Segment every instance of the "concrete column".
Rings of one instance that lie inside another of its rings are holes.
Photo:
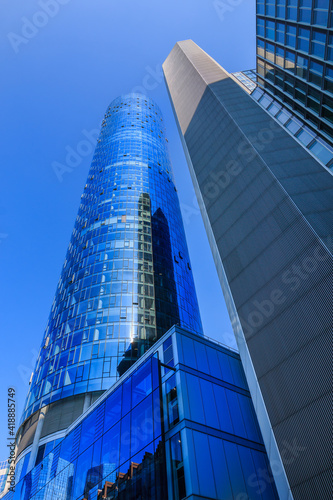
[[[85,413],[87,411],[91,404],[92,400],[92,393],[88,393],[86,394],[85,395],[84,403],[83,405],[83,409],[82,413]]]
[[[48,409],[48,405],[40,411],[40,413],[33,441],[30,457],[27,469],[27,473],[28,472],[34,467],[37,455],[39,444],[39,442],[44,422],[44,419]]]

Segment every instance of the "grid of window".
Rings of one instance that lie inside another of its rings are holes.
[[[27,399],[23,420],[41,407],[64,397],[108,389],[125,370],[175,323],[202,333],[202,328],[178,199],[167,148],[167,141],[161,112],[153,101],[139,94],[129,94],[113,101],[106,112],[85,187],[65,261]]]
[[[231,74],[240,81],[249,91],[253,91],[256,87],[257,86],[256,81],[256,72],[253,70],[244,70],[246,71],[236,72]]]
[[[333,25],[332,0],[257,0],[257,63],[258,83],[263,86],[291,109],[300,117],[305,118],[309,126],[318,131],[321,137],[333,141],[333,84],[332,29]]]

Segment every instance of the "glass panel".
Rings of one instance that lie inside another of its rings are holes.
[[[215,384],[214,383],[213,388],[217,410],[219,421],[219,428],[223,431],[227,432],[231,434],[234,432],[229,409],[224,388]]]
[[[114,427],[104,434],[102,441],[102,446],[101,461],[104,466],[111,470],[116,469],[119,465],[119,457],[120,435],[120,425],[118,422]]]
[[[208,374],[209,370],[207,356],[206,352],[205,345],[199,342],[195,342],[195,352],[197,363],[198,370],[203,372]]]
[[[152,394],[143,401],[132,410],[131,431],[131,455],[135,454],[153,440],[153,425],[152,402]]]
[[[121,405],[122,387],[118,387],[106,400],[105,413],[104,428],[104,432],[110,429],[114,424],[120,420],[121,416]]]
[[[201,392],[203,400],[203,405],[206,425],[215,428],[219,428],[219,422],[213,389],[213,385],[211,382],[201,379],[200,380]]]
[[[216,498],[216,491],[214,482],[213,471],[213,466],[211,458],[208,440],[208,436],[204,434],[199,432],[193,431],[193,436],[195,452],[195,460],[197,465],[199,484],[200,495],[204,497],[212,498]]]
[[[132,407],[136,406],[140,402],[149,394],[151,393],[152,389],[151,363],[151,362],[150,360],[147,362],[132,374]]]
[[[76,462],[76,468],[74,486],[74,493],[73,498],[84,497],[86,498],[88,494],[87,476],[87,472],[91,469],[92,455],[93,447],[91,446],[82,454],[78,458]]]
[[[226,441],[223,442],[225,451],[225,455],[227,458],[227,465],[231,482],[231,485],[234,498],[239,497],[240,498],[244,497],[244,493],[246,492],[246,486],[244,480],[243,474],[236,444]]]
[[[328,148],[327,148],[317,140],[314,144],[309,147],[310,151],[315,155],[326,165],[333,157],[333,152],[328,150]]]
[[[222,499],[228,499],[235,498],[232,494],[226,459],[224,452],[223,442],[222,440],[212,436],[209,436],[209,444],[210,448],[213,467],[213,471],[217,493],[217,498]]]
[[[191,419],[192,420],[199,423],[205,424],[205,420],[201,395],[199,380],[197,377],[189,374],[186,374],[187,387],[188,391],[189,405],[190,409]]]
[[[314,135],[305,130],[301,130],[297,135],[296,137],[306,146],[314,139]]]
[[[171,452],[172,467],[173,479],[174,492],[175,500],[180,500],[186,497],[186,489],[185,476],[183,462],[182,449],[180,433],[176,433],[170,440]]]

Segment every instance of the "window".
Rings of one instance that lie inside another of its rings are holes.
[[[312,35],[311,50],[311,54],[321,58],[324,58],[325,54],[326,34],[318,31],[313,31]]]
[[[270,40],[274,41],[275,27],[275,23],[272,21],[266,20],[266,27],[265,34],[266,38],[270,39]]]
[[[284,67],[284,49],[279,47],[277,47],[276,50],[276,64],[282,68]]]
[[[298,36],[298,40],[297,47],[298,45],[298,50],[300,50],[307,53],[309,52],[309,46],[310,34],[310,30],[306,28],[299,28]]]
[[[314,137],[313,133],[312,133],[306,129],[302,129],[296,136],[298,140],[299,140],[306,146],[308,146],[310,143],[314,138]]]
[[[183,461],[181,441],[180,433],[176,433],[170,440],[171,452],[173,479],[174,492],[175,500],[180,500],[186,497],[186,489],[184,468]]]
[[[276,41],[282,44],[284,44],[285,40],[285,25],[282,23],[277,22],[276,25]]]
[[[295,66],[295,53],[291,52],[286,50],[285,59],[285,69],[294,72]]]
[[[291,118],[286,125],[286,127],[290,132],[294,134],[300,129],[301,125],[302,125],[300,121],[299,121],[295,118]]]
[[[274,45],[269,43],[266,43],[265,46],[266,49],[265,54],[266,59],[268,59],[270,61],[274,62]]]
[[[287,25],[286,30],[286,45],[290,47],[295,48],[296,46],[296,27],[289,25]]]
[[[310,82],[311,82],[320,87],[321,87],[323,72],[323,65],[319,63],[312,61],[310,61],[309,78]]]
[[[166,394],[168,413],[168,422],[170,427],[174,425],[179,422],[179,415],[178,402],[176,382],[176,376],[172,375],[166,382]]]
[[[297,0],[287,0],[287,19],[290,20],[297,21]]]
[[[314,16],[313,20],[314,24],[325,27],[327,27],[328,17],[329,4],[329,0],[314,0]]]
[[[270,16],[275,17],[275,0],[266,0],[266,15]]]
[[[309,59],[299,56],[297,58],[296,72],[297,76],[301,77],[305,79],[307,78],[308,60]]]
[[[300,0],[299,7],[299,21],[300,21],[304,23],[311,23],[311,14],[312,4],[312,0]]]
[[[316,156],[326,165],[333,159],[333,150],[328,150],[328,146],[324,145],[324,143],[318,139],[309,147],[310,151]]]
[[[264,20],[259,18],[257,20],[257,35],[260,36],[264,37],[265,33]]]
[[[277,0],[277,4],[276,13],[277,17],[284,18],[285,18],[286,12],[286,0]]]

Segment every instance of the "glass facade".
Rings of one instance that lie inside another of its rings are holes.
[[[27,398],[22,421],[42,407],[64,398],[108,389],[152,344],[175,323],[201,333],[202,328],[178,199],[168,152],[166,133],[161,113],[154,101],[139,94],[128,94],[114,100],[106,111],[69,246]]]
[[[51,498],[62,500],[136,499],[141,498],[179,500],[186,498],[236,499],[245,498],[271,500],[278,498],[262,439],[238,354],[202,337],[174,326],[110,389],[81,417],[68,429],[65,437],[26,475],[23,467],[17,477],[16,491],[7,493],[5,500],[45,500]],[[20,460],[24,465],[27,455]]]
[[[8,460],[0,462],[0,495],[4,489],[7,478],[7,476],[9,468]]]
[[[301,118],[323,138],[328,139],[332,144],[333,136],[333,39],[332,31],[333,25],[333,7],[332,0],[257,0],[257,63],[258,83],[270,92]]]

